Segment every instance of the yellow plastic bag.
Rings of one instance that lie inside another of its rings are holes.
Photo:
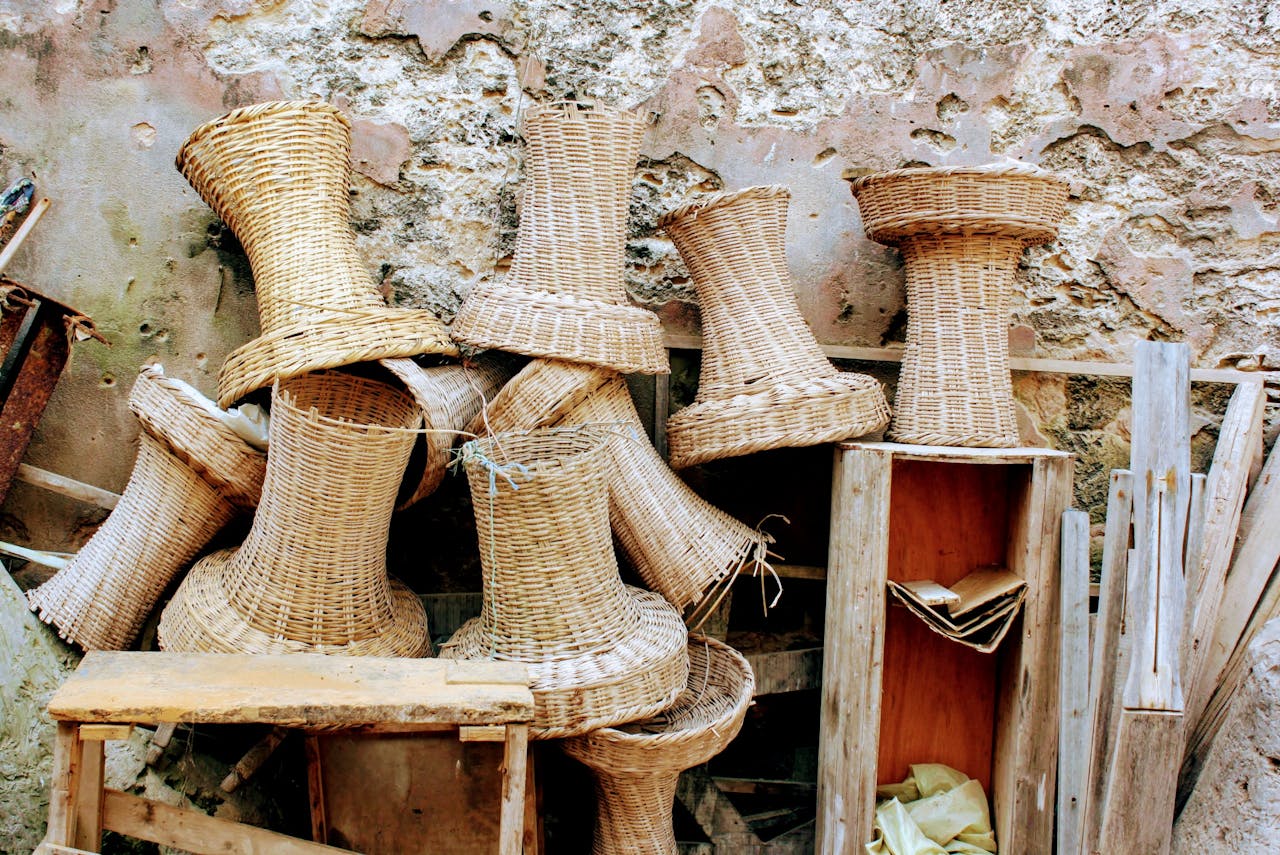
[[[911,776],[903,783],[878,787],[877,794],[884,800],[877,806],[875,823],[876,839],[865,847],[868,855],[944,855],[949,852],[967,855],[986,855],[997,851],[985,792],[978,781],[942,764],[920,764],[911,766]]]

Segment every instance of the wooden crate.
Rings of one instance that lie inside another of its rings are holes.
[[[818,852],[852,852],[871,839],[876,785],[906,778],[909,763],[943,762],[981,780],[991,799],[1000,852],[1052,852],[1058,714],[1059,548],[1061,516],[1071,500],[1072,456],[1047,449],[974,449],[869,443],[845,443],[836,448],[833,478],[818,793]],[[903,609],[888,605],[886,580],[932,579],[948,585],[981,565],[1002,564],[1027,581],[1028,592],[1021,616],[995,654],[982,654],[933,633]]]

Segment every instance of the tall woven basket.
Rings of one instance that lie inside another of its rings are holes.
[[[423,366],[413,359],[385,359],[380,363],[397,378],[414,398],[423,414],[425,431],[413,456],[397,502],[397,511],[409,507],[434,492],[443,480],[450,461],[450,453],[468,424],[479,412],[484,403],[490,401],[515,372],[509,358],[503,354],[487,353],[479,356],[466,365]]]
[[[763,561],[770,537],[743,524],[701,498],[673,473],[650,444],[622,377],[609,369],[552,360],[534,360],[509,382],[470,428],[477,433],[593,424],[609,428],[607,444],[610,522],[616,539],[646,585],[682,610],[688,609],[687,622],[696,626],[721,599],[738,573]]]
[[[465,299],[452,325],[453,338],[469,345],[606,366],[625,372],[666,373],[669,369],[658,318],[651,312],[628,304],[623,277],[626,220],[632,180],[645,127],[643,115],[603,107],[566,102],[535,106],[524,114],[523,132],[526,143],[525,184],[514,258],[510,272],[503,282],[478,285]]]
[[[1069,185],[1056,177],[1027,165],[904,169],[860,177],[852,182],[868,238],[900,248],[905,266],[908,315],[907,339],[889,436],[896,441],[915,444],[990,447],[1019,446],[1009,365],[1008,336],[1015,269],[1026,247],[1054,240],[1065,206]]]
[[[128,405],[142,423],[140,446],[133,472],[116,508],[72,562],[41,586],[28,592],[29,603],[44,621],[54,624],[62,637],[87,649],[124,649],[130,645],[170,581],[237,512],[257,505],[265,470],[265,456],[247,444],[211,412],[213,404],[187,385],[165,377],[158,366],[145,368],[136,380]]]
[[[279,383],[273,396],[269,455],[261,502],[246,541],[237,549],[218,551],[196,563],[163,613],[158,632],[161,648],[175,651],[241,653],[316,653],[419,657],[429,650],[425,612],[413,592],[388,577],[385,558],[389,524],[398,485],[422,420],[410,396],[388,385],[335,372],[319,372]]]
[[[678,612],[657,594],[626,586],[620,579],[609,530],[607,484],[607,434],[600,428],[586,428],[498,435],[464,444],[463,455],[475,510],[483,572],[482,616],[466,623],[441,650],[441,657],[478,660],[495,659],[528,663],[535,703],[532,735],[537,738],[558,738],[651,715],[673,703],[687,678],[686,633]]]
[[[179,150],[176,163],[183,175],[237,236],[248,255],[255,282],[262,335],[230,354],[219,375],[219,403],[225,407],[253,390],[315,370],[384,358],[433,353],[457,354],[444,326],[431,312],[388,308],[358,254],[349,220],[350,122],[331,105],[319,102],[269,102],[238,109],[196,129]]]
[[[666,214],[659,223],[671,237],[692,275],[698,296],[704,340],[702,367],[695,403],[673,414],[667,425],[670,464],[677,469],[711,460],[781,447],[813,445],[861,436],[882,429],[890,416],[880,384],[866,375],[839,372],[828,362],[799,311],[786,264],[785,237],[789,192],[782,186],[765,186],[710,196]]]
[[[593,855],[677,855],[677,846],[672,825],[674,799],[680,772],[706,762],[720,752],[738,734],[754,691],[754,677],[749,664],[739,652],[716,640],[693,636],[687,645],[690,663],[688,684],[674,705],[651,720],[600,729],[563,741],[564,751],[592,769],[596,782],[596,822],[593,843]]]

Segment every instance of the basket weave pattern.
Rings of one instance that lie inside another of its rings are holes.
[[[588,109],[576,103],[556,103],[531,108],[523,117],[526,144],[525,185],[512,268],[503,283],[477,286],[464,302],[451,327],[454,338],[469,345],[601,365],[628,372],[666,373],[668,365],[658,320],[651,312],[628,304],[623,279],[626,219],[631,185],[646,120],[638,114],[599,107]]]
[[[194,188],[234,232],[247,253],[253,272],[263,336],[231,353],[219,377],[219,403],[224,406],[278,378],[374,359],[428,353],[457,353],[443,326],[431,312],[387,308],[359,257],[349,220],[350,122],[333,107],[319,102],[271,102],[238,109],[195,130],[179,151],[176,165]]]
[[[1066,183],[1028,167],[971,167],[901,170],[862,177],[852,184],[869,238],[899,247],[904,260],[908,310],[907,340],[889,437],[903,443],[1014,448],[1019,442],[1009,366],[1008,333],[1015,270],[1024,248],[1054,239],[1067,197]]]
[[[512,660],[529,663],[535,701],[534,736],[556,738],[650,715],[672,703],[687,678],[686,635],[678,613],[658,595],[625,586],[619,576],[609,531],[606,475],[607,439],[599,429],[585,429],[500,435],[466,444],[463,451],[476,517],[484,579],[482,615],[464,625],[440,653],[447,658]]]
[[[646,855],[675,855],[677,848],[672,825],[673,802],[680,773],[713,758],[738,734],[754,691],[754,677],[749,664],[739,653],[721,642],[696,636],[688,641],[689,673],[688,686],[672,707],[651,721],[599,729],[563,742],[565,752],[592,768],[596,782],[597,819],[593,845],[594,855],[621,855],[634,852]]]
[[[169,582],[236,513],[237,505],[248,507],[256,503],[265,469],[264,456],[255,451],[154,367],[142,371],[132,390],[128,404],[144,426],[133,471],[115,510],[68,566],[27,595],[42,620],[56,625],[62,637],[87,649],[124,649],[132,642]]]
[[[623,552],[649,588],[660,593],[677,608],[714,602],[722,584],[728,584],[743,567],[762,554],[768,537],[753,530],[702,499],[672,472],[649,442],[622,377],[611,370],[561,361],[537,360],[529,364],[499,393],[482,418],[473,422],[472,430],[501,432],[591,424],[610,426],[607,442],[610,522]],[[690,620],[696,620],[702,609],[696,609]]]
[[[413,593],[388,579],[385,560],[387,535],[396,492],[421,419],[409,396],[382,383],[324,371],[280,383],[273,400],[268,466],[262,501],[243,546],[206,557],[195,566],[161,617],[160,640],[164,649],[212,652],[301,652],[417,656],[427,649],[425,614]]]
[[[787,270],[784,245],[789,192],[781,186],[765,186],[708,197],[669,213],[660,220],[691,272],[698,296],[705,343],[696,402],[668,419],[668,437],[671,465],[677,469],[714,459],[787,446],[812,445],[865,435],[884,427],[889,415],[879,383],[864,375],[839,372],[827,361],[798,309]]]

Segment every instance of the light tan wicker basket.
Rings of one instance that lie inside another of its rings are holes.
[[[158,366],[142,370],[130,395],[129,406],[143,425],[138,456],[128,483],[116,508],[71,563],[42,585],[28,592],[29,603],[44,621],[54,624],[62,637],[87,649],[125,649],[133,640],[170,581],[238,510],[256,505],[265,471],[265,456],[248,445],[208,410],[212,402],[196,399],[189,387],[166,378]]]
[[[672,472],[649,442],[622,376],[609,369],[555,360],[534,360],[504,387],[483,414],[475,419],[469,429],[477,434],[592,424],[612,427],[607,441],[610,518],[616,540],[647,586],[681,609],[691,608],[685,619],[695,627],[719,601],[738,573],[751,567],[760,571],[770,537],[752,529],[702,499]]]
[[[261,504],[243,546],[207,555],[194,566],[162,614],[158,635],[162,649],[193,652],[266,653],[306,652],[355,655],[420,656],[429,651],[425,613],[415,594],[386,575],[386,543],[394,499],[422,418],[409,395],[387,384],[335,372],[318,372],[278,383],[273,395],[269,456]]]
[[[333,107],[322,102],[270,102],[237,109],[196,129],[178,151],[177,168],[236,235],[248,255],[255,281],[262,335],[231,353],[220,372],[218,400],[223,407],[279,378],[289,378],[312,371],[382,358],[434,353],[457,354],[443,324],[431,312],[387,307],[357,252],[349,220],[350,122]]]
[[[686,632],[677,611],[657,594],[625,586],[620,578],[609,530],[606,463],[608,434],[604,428],[586,427],[499,435],[465,444],[462,451],[475,510],[483,572],[482,616],[466,623],[440,651],[443,658],[511,660],[528,663],[535,703],[534,738],[557,738],[651,715],[673,703],[687,680]]]
[[[785,258],[785,236],[789,192],[782,186],[764,186],[706,197],[665,215],[659,223],[672,239],[691,272],[698,295],[704,341],[701,372],[695,403],[671,415],[667,427],[670,465],[678,469],[706,461],[782,447],[812,445],[862,436],[882,429],[890,416],[880,384],[866,375],[836,371],[822,352],[797,307]]]
[[[477,285],[467,297],[452,324],[453,338],[469,345],[600,365],[626,372],[666,373],[669,369],[659,321],[653,312],[628,304],[623,277],[626,220],[633,176],[646,121],[639,114],[563,101],[531,108],[523,116],[526,145],[525,182],[515,253],[510,272],[503,282]]]
[[[1032,166],[1007,166],[903,169],[856,178],[852,184],[868,238],[900,248],[905,265],[908,315],[907,337],[889,437],[903,443],[1010,448],[1019,444],[1007,348],[1015,269],[1025,247],[1053,240],[1066,205],[1068,184]]]
[[[434,492],[443,480],[450,461],[450,453],[473,418],[479,413],[484,402],[490,401],[515,372],[510,358],[500,353],[480,354],[466,365],[424,366],[408,358],[382,360],[381,364],[397,378],[414,398],[423,414],[425,431],[413,456],[397,504],[397,510],[403,510]]]
[[[721,751],[738,734],[754,692],[754,677],[749,664],[741,654],[721,642],[694,635],[687,644],[690,664],[687,687],[672,707],[651,720],[600,729],[563,741],[564,751],[592,769],[596,782],[597,817],[593,842],[593,855],[676,855],[677,847],[672,825],[672,810],[680,772],[705,763]]]

